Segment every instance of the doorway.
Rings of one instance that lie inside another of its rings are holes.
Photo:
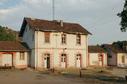
[[[81,68],[81,54],[77,54],[76,57],[76,68]]]
[[[66,68],[67,62],[67,55],[66,54],[62,54],[61,57],[61,68]]]
[[[98,56],[99,60],[99,65],[102,66],[103,66],[103,54],[99,54],[99,58]]]
[[[50,54],[45,54],[44,59],[44,68],[49,69],[50,69]]]

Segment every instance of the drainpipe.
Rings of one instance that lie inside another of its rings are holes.
[[[37,35],[36,33],[37,36],[35,38],[37,37],[37,40],[35,44],[36,44],[36,48],[37,50],[36,49],[37,53],[36,56],[37,54],[36,59],[36,69],[37,71],[38,61],[38,33],[39,29],[37,29]]]

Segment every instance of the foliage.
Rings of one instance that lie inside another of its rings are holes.
[[[14,41],[16,39],[15,36],[16,35],[13,31],[12,33],[12,30],[11,30],[6,27],[4,27],[0,26],[0,41]]]
[[[123,10],[120,14],[119,12],[118,15],[121,19],[121,21],[120,26],[121,24],[121,30],[122,32],[126,32],[127,28],[127,0],[125,0],[125,4],[124,5]]]

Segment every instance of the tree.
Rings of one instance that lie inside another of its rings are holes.
[[[126,32],[127,28],[127,0],[125,0],[124,7],[123,6],[123,10],[120,14],[119,12],[118,15],[121,19],[120,26],[121,24],[121,30],[122,32]]]
[[[0,26],[0,41],[15,41],[16,39],[16,37],[14,31],[11,30],[6,27],[4,27]]]

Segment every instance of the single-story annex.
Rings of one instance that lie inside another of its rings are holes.
[[[25,43],[23,43],[15,41],[0,41],[0,66],[3,67],[7,67],[11,66],[17,68],[27,68],[28,66],[29,49],[27,47]]]
[[[107,65],[107,53],[101,46],[97,45],[90,45],[88,48],[88,53],[89,51],[88,58],[88,66],[102,67],[106,67]]]

